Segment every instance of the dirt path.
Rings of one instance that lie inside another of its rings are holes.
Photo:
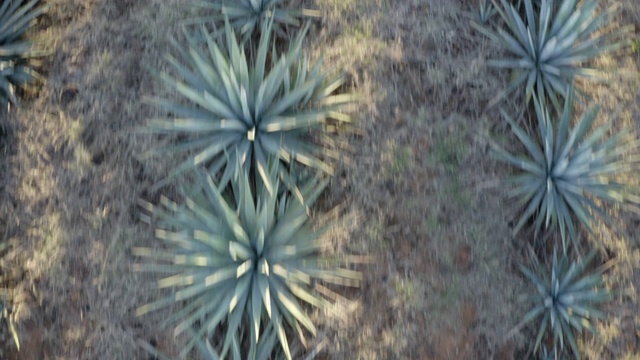
[[[171,28],[161,22],[170,20],[171,3],[161,7],[157,1],[69,1],[55,3],[48,17],[44,19],[44,42],[54,52],[49,64],[44,70],[47,80],[32,103],[18,111],[11,121],[11,132],[14,142],[9,166],[12,176],[6,189],[15,202],[14,213],[20,224],[13,236],[18,257],[25,269],[22,285],[28,295],[18,309],[22,323],[23,351],[19,358],[28,359],[64,358],[69,359],[120,359],[143,358],[135,343],[136,338],[153,336],[152,322],[144,323],[133,316],[133,309],[148,298],[151,284],[142,282],[140,276],[131,271],[132,258],[127,254],[131,245],[150,241],[149,231],[137,221],[136,199],[158,176],[150,162],[143,162],[141,155],[149,140],[131,134],[150,114],[150,110],[141,103],[142,95],[151,91],[150,77],[142,65],[158,66],[160,54],[156,52]]]

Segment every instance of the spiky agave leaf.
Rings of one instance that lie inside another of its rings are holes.
[[[539,351],[538,351],[536,359],[541,360],[558,360],[562,359],[562,354],[563,354],[561,350],[559,350],[557,346],[553,347],[551,350],[547,349],[546,345],[542,344]]]
[[[230,356],[231,360],[259,360],[282,359],[280,356],[273,357],[275,344],[277,340],[275,333],[271,327],[267,327],[264,333],[257,342],[251,342],[249,346],[249,353],[246,357],[242,357],[241,352],[241,342],[238,333],[234,334],[234,338],[231,343]],[[187,332],[189,336],[193,337],[196,351],[204,360],[220,360],[222,358],[208,339],[204,338],[199,338],[196,332],[192,329],[188,329]],[[173,360],[169,357],[154,346],[139,338],[137,344],[155,358],[161,360]]]
[[[257,52],[254,57],[248,56],[227,22],[224,38],[213,39],[203,27],[202,34],[206,40],[208,53],[199,52],[197,42],[187,35],[190,45],[185,53],[186,66],[173,57],[167,58],[181,79],[167,74],[160,75],[166,86],[176,91],[191,104],[183,105],[164,99],[149,100],[172,114],[171,118],[157,119],[150,122],[151,129],[159,133],[191,135],[186,139],[159,152],[175,153],[190,150],[192,155],[175,169],[161,185],[182,172],[204,165],[212,176],[222,175],[218,184],[225,187],[239,162],[247,170],[256,169],[269,188],[272,186],[266,172],[267,159],[272,156],[281,160],[279,172],[287,173],[287,165],[294,161],[331,174],[332,168],[325,159],[338,156],[326,146],[326,120],[332,118],[338,121],[349,121],[349,117],[338,111],[353,99],[348,94],[332,95],[343,84],[344,76],[329,74],[323,70],[321,60],[311,66],[302,52],[302,43],[308,28],[308,23],[292,43],[288,51],[280,55],[269,51],[271,34],[269,22],[264,25]]]
[[[472,23],[474,27],[492,40],[502,45],[513,57],[490,60],[488,64],[495,67],[514,70],[513,77],[508,87],[494,99],[493,103],[524,85],[527,103],[535,91],[541,99],[548,97],[557,109],[561,108],[560,97],[565,98],[569,89],[576,77],[581,77],[602,79],[601,72],[591,68],[582,67],[582,64],[602,54],[619,49],[623,44],[615,37],[620,37],[620,33],[606,32],[596,35],[607,24],[611,10],[597,14],[598,0],[565,0],[555,7],[553,0],[541,0],[539,9],[535,8],[531,0],[524,0],[526,17],[522,18],[516,8],[505,0],[492,0],[508,28],[508,32],[501,29],[494,30]]]
[[[307,214],[307,206],[285,192],[280,197],[277,166],[270,165],[267,173],[275,191],[269,191],[263,181],[257,181],[257,189],[253,192],[248,173],[237,166],[230,199],[226,200],[209,175],[201,174],[200,181],[181,206],[164,199],[161,207],[145,206],[157,216],[163,225],[156,230],[156,237],[164,242],[166,248],[157,252],[147,248],[136,248],[132,253],[150,260],[137,266],[139,270],[167,274],[157,283],[160,288],[176,288],[174,292],[138,309],[139,316],[186,300],[186,305],[169,317],[168,323],[178,324],[174,332],[178,334],[200,322],[200,329],[184,351],[189,350],[202,335],[219,336],[221,323],[225,323],[226,331],[221,351],[222,357],[231,349],[238,329],[249,328],[252,343],[257,344],[266,328],[272,328],[286,357],[291,358],[286,332],[287,325],[303,338],[303,328],[315,335],[315,328],[301,303],[323,308],[330,302],[313,289],[317,281],[357,287],[361,274],[351,270],[339,268],[340,260],[320,255],[325,245],[321,236],[325,229],[315,229]],[[299,188],[308,203],[313,203],[327,183],[316,180]]]
[[[490,0],[479,0],[478,10],[474,17],[481,23],[479,24],[484,24],[488,23],[491,18],[498,12]]]
[[[272,19],[274,23],[273,30],[280,34],[284,33],[283,26],[300,26],[302,17],[320,17],[320,11],[304,8],[290,8],[283,5],[283,0],[202,0],[194,3],[204,9],[208,9],[213,11],[213,15],[210,17],[195,19],[198,22],[210,20],[221,23],[225,21],[225,16],[230,22],[232,27],[246,39],[254,33],[256,29],[261,29],[264,23]]]
[[[526,267],[520,266],[522,272],[535,286],[537,292],[533,297],[535,306],[523,317],[523,323],[527,323],[542,316],[542,320],[538,329],[534,350],[538,351],[544,335],[550,330],[552,334],[555,348],[564,349],[564,342],[568,342],[570,347],[576,358],[580,358],[576,340],[574,334],[574,330],[581,333],[584,329],[595,333],[594,320],[603,320],[604,314],[596,307],[610,299],[610,293],[603,287],[602,274],[607,267],[601,267],[588,275],[582,276],[588,265],[597,253],[593,251],[584,258],[571,262],[565,253],[558,260],[558,252],[554,252],[551,273],[547,272],[535,258],[534,271]]]
[[[46,6],[39,6],[40,0],[34,0],[27,2],[20,0],[5,0],[0,5],[0,105],[6,110],[10,103],[16,105],[17,101],[15,94],[15,89],[31,82],[39,76],[31,67],[32,58],[43,55],[33,50],[33,44],[24,39],[24,35],[33,25],[35,19],[46,11]]]
[[[573,118],[574,92],[572,87],[568,92],[564,108],[556,126],[546,106],[536,97],[534,103],[538,122],[539,140],[531,136],[503,111],[503,115],[520,141],[524,144],[528,155],[520,157],[512,154],[498,147],[495,154],[498,159],[517,168],[520,172],[509,179],[513,187],[509,195],[517,199],[519,204],[524,207],[524,211],[514,229],[514,233],[518,232],[530,218],[534,217],[537,231],[544,224],[546,228],[558,226],[561,232],[564,250],[566,250],[566,229],[573,242],[577,241],[577,235],[574,216],[591,231],[595,213],[611,225],[611,218],[592,199],[597,199],[612,203],[625,204],[639,204],[640,200],[629,185],[616,180],[618,176],[634,169],[638,159],[637,153],[640,143],[630,128],[624,129],[607,138],[612,123],[609,119],[604,125],[593,129],[599,108],[592,108],[585,112],[574,127],[570,128]]]

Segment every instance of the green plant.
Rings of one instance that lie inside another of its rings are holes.
[[[206,39],[208,54],[201,54],[195,40],[187,35],[190,46],[185,53],[186,67],[173,57],[168,57],[169,62],[184,81],[165,74],[160,75],[167,87],[175,90],[192,104],[187,106],[163,99],[149,99],[175,117],[151,120],[149,127],[159,133],[192,135],[180,142],[163,150],[171,153],[193,151],[187,160],[174,169],[164,182],[186,170],[204,165],[213,177],[222,171],[219,186],[226,186],[239,163],[247,170],[256,169],[268,187],[272,187],[266,172],[266,161],[271,156],[280,159],[280,173],[288,176],[287,165],[295,161],[331,174],[333,168],[322,158],[338,156],[327,146],[331,141],[326,134],[330,127],[326,119],[349,121],[349,117],[338,111],[352,100],[351,94],[332,95],[344,82],[342,74],[330,75],[323,69],[321,60],[311,66],[302,54],[302,44],[308,25],[302,30],[286,52],[278,56],[275,51],[270,52],[271,22],[265,23],[255,58],[247,55],[227,23],[224,40],[215,41],[203,27],[202,32]]]
[[[283,27],[287,25],[297,26],[301,25],[299,19],[303,17],[320,17],[319,11],[309,9],[305,8],[295,9],[285,7],[282,0],[204,0],[197,3],[200,7],[214,11],[212,18],[215,22],[223,22],[227,17],[233,28],[246,38],[252,35],[256,29],[262,28],[263,24],[267,22],[272,18],[274,23],[274,30],[280,34],[284,34]]]
[[[497,0],[492,0],[511,33],[498,29],[494,31],[473,22],[472,26],[497,43],[501,44],[513,57],[487,61],[490,66],[515,70],[509,86],[497,96],[493,103],[519,88],[524,84],[527,103],[535,91],[541,99],[548,97],[557,109],[561,108],[558,96],[566,97],[568,89],[577,76],[595,78],[600,78],[600,72],[594,69],[582,67],[581,64],[592,59],[601,54],[618,49],[622,46],[621,42],[613,42],[615,33],[605,32],[595,35],[607,22],[610,11],[596,14],[598,0],[585,0],[580,2],[576,0],[565,0],[555,8],[552,0],[541,0],[539,9],[535,8],[531,0],[524,0],[526,17],[522,19],[516,8],[505,0],[500,0],[501,6],[497,4]]]
[[[636,54],[640,53],[640,37],[639,39],[633,40],[631,44],[631,49],[632,53]]]
[[[554,345],[554,353],[557,354],[557,348],[564,349],[564,341],[568,342],[576,358],[580,358],[576,341],[573,330],[580,332],[584,329],[596,333],[592,321],[603,319],[604,315],[596,306],[607,301],[611,298],[609,291],[603,288],[602,275],[607,266],[601,267],[588,275],[581,276],[597,252],[592,251],[588,256],[571,263],[565,253],[558,261],[558,254],[554,251],[551,273],[546,272],[536,258],[534,265],[534,271],[520,265],[522,273],[536,286],[537,293],[533,296],[535,303],[534,307],[523,317],[522,324],[528,323],[542,315],[542,319],[537,333],[534,351],[537,352],[544,336],[550,329],[552,334]]]
[[[279,196],[277,168],[274,161],[267,172],[275,191],[269,191],[260,177],[256,182],[256,190],[252,191],[249,175],[238,167],[232,186],[233,192],[225,198],[210,176],[202,173],[198,184],[182,193],[186,196],[185,204],[180,206],[164,198],[161,207],[142,204],[162,221],[155,234],[167,247],[159,251],[148,248],[134,248],[133,254],[152,260],[137,266],[139,270],[168,275],[157,282],[159,288],[180,288],[156,301],[138,308],[138,316],[187,300],[186,305],[168,318],[168,323],[177,323],[176,335],[190,328],[199,320],[200,327],[184,351],[188,351],[206,333],[209,338],[219,335],[221,324],[225,323],[225,333],[221,353],[223,357],[238,339],[237,332],[245,326],[249,328],[251,343],[255,345],[270,326],[275,332],[285,356],[291,359],[285,328],[285,322],[304,340],[303,327],[315,335],[315,328],[299,301],[321,308],[330,304],[317,290],[322,282],[353,286],[359,285],[360,273],[338,267],[343,261],[338,257],[326,257],[321,254],[326,245],[321,236],[329,225],[317,230],[309,219],[307,206],[288,193]],[[328,182],[316,179],[299,188],[303,196],[311,205]]]
[[[577,241],[576,228],[573,221],[573,215],[591,231],[594,218],[593,211],[610,224],[611,219],[593,198],[612,203],[639,203],[640,199],[630,189],[625,183],[617,181],[615,177],[630,170],[632,164],[638,160],[635,155],[640,144],[630,129],[624,129],[609,137],[605,136],[610,132],[612,123],[609,119],[604,125],[592,129],[599,108],[592,108],[585,112],[572,129],[569,128],[573,120],[574,90],[570,89],[558,123],[555,127],[548,110],[540,100],[535,97],[534,102],[540,138],[538,142],[520,127],[503,111],[503,115],[518,138],[525,146],[528,156],[518,157],[500,148],[495,151],[497,159],[513,166],[522,171],[509,179],[513,187],[509,196],[517,198],[519,205],[526,207],[514,229],[514,234],[534,215],[537,232],[544,222],[545,227],[558,225],[562,234],[563,247],[566,251],[566,228],[572,240]],[[626,157],[630,153],[635,156]]]
[[[43,54],[34,51],[32,42],[24,40],[24,34],[33,26],[34,20],[46,10],[46,6],[37,6],[40,0],[33,0],[25,4],[24,0],[15,0],[11,1],[4,1],[0,6],[0,103],[6,110],[10,103],[17,104],[15,93],[15,88],[29,83],[38,78],[38,74],[31,67],[33,58]]]

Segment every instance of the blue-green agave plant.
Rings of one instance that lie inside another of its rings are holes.
[[[327,121],[347,122],[351,119],[340,111],[353,100],[350,94],[334,94],[344,83],[344,75],[325,72],[321,61],[311,64],[302,53],[302,43],[309,26],[304,27],[283,54],[271,50],[271,22],[265,22],[256,53],[248,54],[227,21],[223,37],[215,39],[203,28],[201,33],[206,41],[206,52],[201,51],[199,42],[186,34],[189,46],[183,50],[183,46],[176,45],[184,61],[168,56],[176,75],[162,74],[161,79],[168,88],[176,91],[185,102],[154,98],[148,100],[170,113],[169,117],[152,120],[149,124],[151,130],[159,134],[185,135],[173,145],[163,149],[158,149],[158,153],[187,153],[189,158],[176,167],[160,186],[176,176],[190,169],[205,167],[222,188],[227,185],[239,164],[246,171],[259,174],[268,188],[273,188],[266,167],[269,157],[279,159],[279,171],[284,179],[288,179],[290,165],[293,161],[332,175],[333,169],[327,161],[339,155],[331,149],[332,140],[328,134],[336,125]]]
[[[527,267],[521,266],[521,271],[532,283],[536,290],[536,294],[532,296],[534,306],[524,317],[522,323],[526,324],[542,316],[536,336],[534,351],[538,353],[542,340],[546,333],[550,331],[553,337],[554,349],[553,354],[558,354],[558,349],[563,350],[567,341],[576,359],[580,358],[578,346],[573,331],[581,332],[585,330],[595,333],[594,321],[603,319],[606,315],[598,309],[599,305],[610,300],[611,295],[603,285],[602,273],[607,269],[603,266],[587,275],[582,275],[596,254],[594,250],[588,255],[581,259],[571,262],[566,254],[562,254],[558,260],[558,253],[554,252],[551,272],[546,271],[536,258],[533,271]]]
[[[166,246],[158,251],[148,248],[134,248],[133,253],[149,261],[136,266],[139,270],[148,271],[164,276],[158,282],[158,287],[175,289],[158,300],[139,308],[136,314],[141,315],[177,304],[182,308],[169,316],[168,323],[177,324],[175,333],[179,334],[200,324],[185,351],[189,350],[202,337],[222,339],[221,353],[223,357],[239,343],[237,332],[244,328],[250,335],[251,343],[257,346],[263,335],[271,331],[275,334],[286,359],[292,358],[285,329],[289,328],[304,340],[303,328],[312,334],[316,334],[316,329],[302,304],[323,308],[331,303],[315,289],[321,283],[357,286],[361,278],[360,273],[340,266],[348,264],[344,257],[328,257],[321,254],[327,245],[322,235],[329,225],[318,229],[308,216],[308,205],[315,201],[327,182],[316,179],[298,187],[307,203],[303,203],[289,193],[278,191],[279,181],[276,162],[271,162],[267,174],[276,191],[269,191],[259,176],[254,187],[248,173],[237,166],[232,184],[232,193],[224,195],[209,175],[201,174],[199,182],[192,190],[185,191],[185,201],[181,206],[163,197],[160,208],[144,202],[144,207],[155,215],[161,223],[154,234]],[[242,358],[254,358],[242,353]]]

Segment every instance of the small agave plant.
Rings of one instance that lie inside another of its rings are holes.
[[[175,176],[187,170],[204,166],[213,177],[220,175],[219,186],[225,187],[239,164],[248,171],[255,169],[268,187],[272,187],[266,168],[268,157],[279,158],[280,173],[288,175],[288,168],[294,161],[330,174],[334,170],[325,160],[338,156],[330,148],[331,140],[327,134],[331,127],[326,120],[331,119],[345,123],[351,119],[339,111],[353,100],[349,94],[337,95],[333,94],[344,82],[343,76],[330,74],[323,70],[321,61],[311,65],[302,53],[302,43],[308,28],[308,23],[292,43],[288,51],[280,55],[270,51],[271,22],[265,23],[255,56],[247,55],[227,21],[225,28],[225,37],[219,37],[217,42],[203,27],[202,31],[208,52],[202,54],[196,41],[187,35],[190,45],[185,52],[177,45],[179,52],[184,54],[186,65],[174,57],[167,57],[179,77],[163,74],[161,78],[168,88],[175,90],[187,101],[186,105],[168,100],[155,98],[148,100],[170,113],[171,117],[152,120],[149,125],[152,131],[162,134],[188,135],[174,145],[158,151],[164,153],[190,152],[188,159],[174,169],[166,180],[155,187],[162,185]]]
[[[611,295],[603,286],[602,274],[607,268],[604,266],[587,275],[581,276],[597,252],[594,251],[585,257],[571,263],[565,253],[558,260],[558,253],[554,251],[551,273],[546,272],[536,258],[535,263],[535,272],[523,266],[520,267],[522,272],[535,286],[537,293],[533,296],[534,306],[524,317],[521,324],[526,324],[542,316],[535,341],[534,352],[538,352],[542,341],[545,335],[550,330],[553,337],[554,350],[552,354],[546,353],[546,358],[553,354],[557,357],[558,349],[563,350],[567,341],[576,359],[580,358],[577,343],[573,332],[586,330],[595,333],[594,321],[604,319],[604,314],[596,307],[599,305],[610,300]]]
[[[617,34],[606,32],[596,35],[607,23],[610,11],[597,14],[598,0],[566,0],[554,7],[554,0],[541,0],[538,10],[530,0],[524,0],[526,17],[522,18],[516,8],[505,0],[500,0],[500,5],[494,0],[497,10],[508,27],[508,32],[501,29],[495,30],[473,23],[474,27],[495,42],[501,45],[512,55],[508,58],[489,60],[488,64],[495,67],[510,69],[515,72],[508,87],[495,98],[492,104],[524,85],[527,103],[534,92],[542,99],[549,98],[557,109],[561,108],[560,97],[566,98],[569,89],[576,77],[601,78],[601,72],[580,65],[602,54],[621,48],[622,42],[614,41]]]
[[[280,35],[284,34],[283,26],[300,26],[301,22],[300,19],[304,17],[320,17],[319,11],[305,8],[295,9],[285,7],[282,0],[205,0],[195,3],[202,8],[214,11],[213,20],[216,22],[224,22],[226,17],[230,22],[232,27],[246,39],[252,35],[256,29],[261,29],[265,23],[271,20],[274,22],[274,31]]]
[[[31,67],[33,58],[42,55],[33,50],[33,43],[24,40],[24,35],[33,25],[35,19],[46,11],[46,6],[38,6],[40,0],[33,0],[26,3],[22,0],[15,0],[11,1],[5,0],[0,6],[0,105],[6,110],[10,104],[17,104],[15,93],[16,88],[29,83],[38,78],[38,74]]]
[[[276,191],[269,191],[259,177],[254,191],[248,173],[237,167],[232,193],[225,197],[207,174],[201,173],[200,183],[192,189],[184,192],[186,199],[182,206],[163,198],[161,208],[147,203],[141,204],[158,218],[160,226],[154,234],[167,246],[159,251],[148,248],[134,248],[133,254],[150,260],[137,266],[138,270],[161,274],[163,278],[158,281],[158,287],[176,289],[160,299],[139,308],[136,315],[141,315],[177,304],[185,304],[168,318],[167,324],[177,324],[175,335],[193,328],[199,323],[185,350],[185,354],[204,337],[221,339],[220,353],[222,357],[238,348],[240,342],[239,331],[248,331],[252,346],[249,355],[243,354],[242,358],[264,358],[264,353],[270,353],[269,345],[261,345],[263,337],[274,333],[286,358],[292,358],[285,329],[290,328],[304,341],[303,328],[315,335],[316,329],[301,303],[320,308],[328,306],[330,302],[316,290],[324,283],[352,286],[358,286],[361,279],[361,273],[339,267],[348,262],[344,257],[328,257],[321,254],[327,245],[321,236],[327,227],[316,229],[308,214],[308,207],[289,193],[278,195],[279,180],[276,166],[271,165],[267,173]],[[328,182],[316,180],[300,187],[303,197],[313,203]]]
[[[517,200],[519,205],[524,206],[524,211],[514,229],[514,233],[519,231],[530,218],[534,217],[537,232],[542,226],[559,226],[565,251],[568,247],[565,240],[567,228],[572,241],[577,241],[577,231],[573,221],[574,216],[591,231],[595,213],[610,224],[612,220],[606,213],[593,199],[597,199],[616,204],[639,204],[640,199],[627,184],[617,181],[616,177],[632,170],[634,163],[638,161],[637,153],[640,146],[640,142],[631,129],[624,129],[609,137],[612,122],[607,120],[603,126],[592,129],[598,113],[598,108],[589,109],[576,123],[575,127],[570,128],[573,119],[574,91],[570,88],[559,122],[552,118],[547,108],[541,100],[534,98],[534,104],[538,122],[539,140],[531,136],[514,121],[510,116],[503,112],[504,117],[527,150],[527,156],[516,156],[499,147],[495,152],[497,159],[515,167],[521,171],[508,180],[513,186],[509,195]]]

